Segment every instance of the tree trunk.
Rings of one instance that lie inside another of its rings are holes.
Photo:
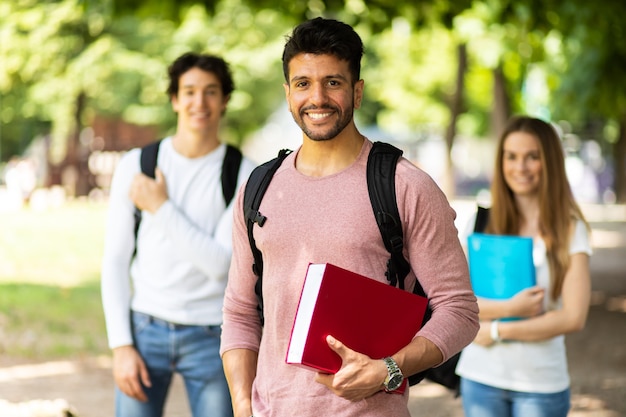
[[[507,122],[511,114],[509,99],[506,87],[506,81],[500,63],[500,65],[493,70],[494,84],[493,89],[494,101],[493,99],[494,106],[491,115],[491,134],[494,141],[497,141]]]
[[[74,114],[74,130],[68,141],[67,149],[66,154],[66,163],[69,165],[74,165],[77,163],[80,144],[80,132],[82,123],[81,120],[81,116],[84,106],[85,101],[85,97],[84,93],[80,93],[76,99],[76,106]]]
[[[81,142],[80,137],[83,129],[82,116],[86,103],[86,94],[80,93],[76,99],[76,106],[74,116],[74,131],[68,140],[68,144],[66,152],[66,156],[61,166],[61,181],[71,196],[85,196],[89,193],[92,183],[92,176],[88,167],[88,151]]]
[[[620,121],[619,130],[619,135],[617,141],[614,145],[614,185],[617,202],[622,204],[626,203],[626,115],[624,115]]]
[[[449,198],[453,198],[456,193],[454,163],[452,159],[452,150],[456,133],[456,125],[459,117],[463,110],[464,82],[465,73],[467,68],[467,53],[466,44],[462,43],[457,47],[458,61],[456,83],[456,89],[451,101],[450,108],[451,118],[445,135],[446,151],[446,170],[444,178],[443,191]]]

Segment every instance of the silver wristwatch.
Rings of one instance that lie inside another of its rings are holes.
[[[396,362],[393,358],[389,357],[385,357],[383,360],[387,368],[388,374],[383,383],[386,392],[397,390],[402,384],[404,378],[402,373]]]

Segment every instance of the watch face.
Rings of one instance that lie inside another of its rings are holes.
[[[403,379],[402,375],[396,374],[391,377],[387,385],[387,388],[390,392],[399,388],[403,380]]]

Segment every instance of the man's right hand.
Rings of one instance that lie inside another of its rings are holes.
[[[129,192],[129,197],[138,208],[142,210],[146,210],[154,214],[168,199],[167,184],[164,176],[161,170],[157,167],[155,170],[155,180],[139,172],[134,178],[131,184]]]
[[[147,402],[147,397],[141,385],[150,387],[151,383],[147,369],[144,362],[136,349],[132,345],[122,346],[113,349],[113,376],[116,383],[120,390],[128,396],[143,402]]]

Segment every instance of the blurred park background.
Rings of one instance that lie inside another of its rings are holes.
[[[167,64],[188,50],[220,54],[231,63],[237,87],[230,101],[221,139],[242,146],[250,157],[260,162],[274,155],[278,148],[299,143],[300,136],[285,107],[281,56],[286,34],[301,20],[320,15],[338,18],[356,27],[366,46],[362,75],[366,83],[363,108],[357,112],[358,127],[371,138],[398,142],[408,157],[425,168],[450,196],[475,194],[488,183],[493,157],[490,147],[510,114],[527,113],[553,121],[562,133],[574,188],[580,200],[598,202],[626,202],[626,63],[626,2],[573,0],[422,0],[418,1],[356,0],[45,0],[0,0],[0,159],[6,188],[0,197],[4,207],[17,192],[36,203],[56,202],[60,196],[105,198],[111,175],[120,153],[170,133],[176,121],[165,92]],[[35,190],[57,190],[52,196]]]
[[[223,125],[222,140],[241,146],[246,155],[260,163],[284,147],[295,148],[302,138],[284,104],[281,56],[285,37],[296,23],[315,16],[334,17],[353,25],[364,41],[366,49],[362,70],[365,86],[364,105],[356,114],[358,128],[371,139],[392,142],[404,149],[406,156],[427,171],[453,201],[487,200],[496,136],[509,116],[523,112],[553,122],[561,134],[567,157],[568,175],[577,199],[593,212],[612,213],[609,222],[625,222],[626,195],[626,2],[573,0],[307,0],[0,0],[0,367],[76,359],[106,361],[108,352],[100,303],[99,272],[108,188],[115,165],[123,152],[171,133],[176,121],[165,92],[167,64],[188,50],[218,54],[230,62],[236,84]],[[616,247],[625,247],[624,228],[612,228],[605,218],[595,219],[618,236]],[[0,399],[5,378],[0,371]]]

